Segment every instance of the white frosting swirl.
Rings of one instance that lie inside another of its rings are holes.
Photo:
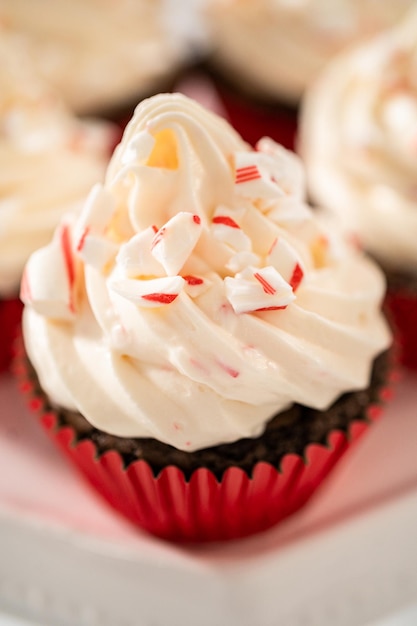
[[[359,234],[364,246],[387,267],[417,272],[417,10],[413,10],[399,27],[367,44],[341,56],[325,71],[306,99],[301,124],[301,151],[306,163],[311,196],[320,204],[338,212],[346,227]]]
[[[27,267],[21,293],[26,304],[24,330],[27,349],[47,393],[59,404],[79,410],[97,428],[122,436],[151,436],[186,451],[260,434],[271,415],[297,402],[324,409],[344,391],[367,387],[373,358],[389,344],[389,332],[379,309],[385,282],[377,267],[320,225],[304,203],[303,173],[298,159],[269,139],[262,139],[254,152],[224,121],[182,95],[159,95],[139,105],[109,166],[104,187],[95,186],[79,220],[63,222],[51,244],[33,255]]]
[[[0,295],[17,294],[24,265],[30,254],[39,247],[47,243],[64,212],[80,208],[92,184],[103,177],[112,143],[115,139],[114,130],[110,125],[96,122],[81,122],[75,119],[50,92],[35,77],[30,71],[30,61],[14,37],[0,31]]]
[[[208,0],[208,14],[210,19],[215,59],[229,70],[230,76],[240,82],[247,81],[265,96],[284,98],[292,102],[298,101],[303,92],[329,60],[341,49],[395,24],[412,4],[412,0],[323,0]]]
[[[142,94],[150,93],[160,81],[173,72],[182,61],[188,46],[185,35],[176,26],[171,16],[165,9],[166,0],[54,0],[0,0],[0,21],[11,31],[20,35],[40,76],[52,86],[70,108],[79,113],[92,113],[122,104]]]

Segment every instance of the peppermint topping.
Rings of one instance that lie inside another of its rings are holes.
[[[184,286],[185,282],[183,278],[179,276],[173,277],[166,277],[148,280],[138,280],[128,279],[112,282],[110,288],[117,294],[137,305],[141,307],[155,307],[170,304],[174,301],[181,292]]]
[[[251,248],[251,241],[247,234],[245,234],[236,221],[236,211],[234,212],[222,206],[217,208],[212,219],[211,233],[216,240],[226,244],[236,251],[249,251]]]
[[[129,278],[140,277],[163,276],[164,272],[164,268],[155,258],[152,253],[152,247],[154,244],[156,228],[151,226],[135,235],[126,243],[121,246],[117,257],[117,261],[120,265],[125,275]]]
[[[153,256],[163,267],[166,273],[170,276],[176,275],[181,269],[193,250],[201,234],[202,226],[199,216],[184,212],[179,212],[164,225],[156,234],[151,244],[151,251]]]
[[[25,304],[29,304],[40,314],[52,319],[73,320],[76,313],[75,302],[75,283],[77,273],[71,243],[71,236],[68,224],[63,224],[56,232],[52,242],[47,246],[38,250],[32,255],[30,263],[27,264],[22,282],[21,297]],[[48,275],[48,280],[41,279]]]
[[[234,277],[225,277],[225,283],[226,295],[235,312],[239,314],[265,310],[282,309],[289,305],[295,298],[291,287],[273,267],[265,267],[260,269],[248,267]]]
[[[298,287],[304,275],[301,261],[296,251],[287,240],[282,237],[275,238],[267,256],[267,263],[275,268],[285,280],[289,283],[294,290]]]

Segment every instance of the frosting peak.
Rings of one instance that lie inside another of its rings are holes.
[[[389,344],[389,334],[379,310],[385,282],[377,268],[316,220],[305,205],[302,170],[297,157],[265,138],[252,150],[225,121],[178,94],[157,96],[140,104],[109,164],[104,186],[94,188],[79,219],[64,224],[49,247],[34,254],[26,269],[23,297],[26,303],[25,323],[27,348],[46,390],[58,404],[77,409],[93,424],[116,435],[153,437],[187,451],[259,434],[270,416],[296,401],[323,409],[345,390],[366,387],[373,357]],[[52,303],[51,272],[44,272],[46,258],[67,277]]]

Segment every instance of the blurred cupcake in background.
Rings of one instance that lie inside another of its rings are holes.
[[[417,10],[413,9],[399,26],[367,43],[342,55],[327,68],[307,96],[302,117],[300,149],[306,163],[310,192],[314,201],[336,211],[343,225],[358,237],[364,246],[382,265],[388,280],[388,293],[387,304],[397,328],[404,364],[417,367],[417,65]]]
[[[19,34],[27,47],[28,52],[39,75],[56,90],[66,104],[78,114],[100,114],[116,119],[122,114],[130,111],[139,99],[161,90],[168,90],[185,60],[188,49],[184,31],[165,0],[30,0],[13,0],[13,2],[3,2],[0,7],[0,20],[12,31]]]
[[[10,358],[10,344],[20,312],[18,297],[20,281],[25,261],[34,250],[48,241],[53,231],[65,211],[78,209],[94,181],[102,178],[115,138],[115,129],[107,123],[90,121],[82,122],[73,117],[60,100],[55,97],[31,71],[30,59],[17,38],[1,30],[0,35],[0,318],[1,339],[0,347],[0,369],[4,369]]]
[[[296,117],[298,104],[305,90],[309,86],[323,66],[340,50],[397,22],[411,4],[412,0],[296,0],[207,0],[206,16],[209,24],[212,49],[209,64],[217,79],[221,79],[221,90],[230,119],[245,139],[253,144],[259,136],[266,132],[289,147],[293,147],[296,130]]]

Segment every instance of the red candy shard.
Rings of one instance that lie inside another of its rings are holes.
[[[289,283],[293,290],[294,291],[297,289],[302,280],[304,276],[303,270],[302,270],[301,266],[297,263],[294,269],[291,277]]]
[[[81,252],[84,246],[86,238],[90,230],[91,229],[87,226],[86,226],[80,238],[76,247],[77,252]]]
[[[159,302],[162,304],[169,304],[171,303],[177,298],[178,294],[151,293],[153,294],[142,295],[141,297],[145,300],[147,300],[155,302]]]
[[[215,224],[222,224],[230,227],[239,229],[240,227],[231,217],[227,216],[217,216],[213,218],[212,222]]]
[[[183,276],[184,280],[188,283],[186,284],[193,286],[203,284],[204,280],[201,278],[196,276],[190,275],[186,275],[188,276]]]
[[[236,174],[235,183],[237,184],[247,182],[261,178],[261,175],[256,165],[249,166],[243,167],[237,169]]]

